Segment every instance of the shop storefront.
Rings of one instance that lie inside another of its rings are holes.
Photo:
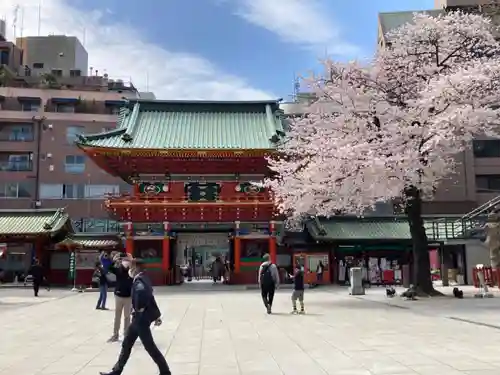
[[[335,266],[337,270],[335,282],[339,284],[347,284],[349,279],[349,269],[353,267],[358,267],[362,268],[364,283],[372,285],[399,284],[403,284],[403,265],[409,264],[411,259],[411,248],[406,241],[394,244],[360,245],[339,245],[335,251]]]

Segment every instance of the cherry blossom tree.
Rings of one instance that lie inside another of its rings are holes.
[[[329,217],[338,214],[361,214],[378,202],[401,200],[405,208],[413,244],[414,276],[413,284],[417,291],[427,294],[435,293],[431,281],[427,239],[422,216],[422,201],[431,198],[439,183],[454,171],[456,155],[469,146],[473,138],[479,135],[499,137],[500,111],[497,106],[500,96],[500,46],[493,36],[495,29],[487,18],[480,15],[455,12],[434,17],[424,14],[415,14],[412,22],[388,34],[388,45],[366,64],[354,62],[346,64],[326,60],[323,74],[313,76],[305,81],[315,99],[304,111],[304,115],[291,121],[290,129],[279,150],[278,156],[269,160],[271,170],[275,172],[275,177],[264,182],[273,190],[278,208],[281,213],[288,215],[290,222],[298,222],[310,215]]]

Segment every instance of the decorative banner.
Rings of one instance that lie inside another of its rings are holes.
[[[253,183],[249,182],[244,182],[246,183],[241,183],[235,186],[235,191],[246,194],[253,195],[263,192],[264,192],[264,188]]]
[[[76,259],[75,252],[71,252],[70,254],[69,263],[69,279],[72,280],[75,278],[76,263]]]
[[[185,184],[185,190],[188,200],[197,202],[202,201],[217,201],[221,190],[221,186],[217,183],[200,183],[197,182],[193,183],[189,183]]]
[[[164,183],[159,182],[155,183],[140,183],[139,186],[139,193],[142,194],[149,194],[156,195],[162,193],[166,193],[170,190],[169,189],[168,183]]]
[[[76,254],[75,269],[78,270],[91,270],[95,268],[95,264],[99,259],[99,251],[90,251],[86,252],[79,252]]]

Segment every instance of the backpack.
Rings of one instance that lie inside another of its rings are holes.
[[[272,273],[271,266],[272,268],[272,263],[268,263],[268,264],[263,266],[261,271],[260,280],[261,286],[268,287],[274,287],[275,282]]]

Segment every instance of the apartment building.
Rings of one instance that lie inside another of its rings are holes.
[[[483,5],[492,3],[494,1],[490,0],[435,0],[434,2],[434,6],[436,9],[440,9],[460,7],[460,8],[467,7],[475,7]]]
[[[75,67],[67,63],[62,70],[60,65],[54,66],[62,72],[54,75],[51,65],[59,48],[53,47],[51,53],[39,54],[30,66],[19,61],[16,56],[22,56],[20,47],[4,40],[0,42],[0,113],[0,209],[45,208],[66,207],[77,229],[88,231],[103,231],[111,229],[107,214],[102,205],[105,194],[129,191],[129,186],[122,181],[107,174],[93,164],[74,144],[76,137],[83,133],[97,133],[115,128],[119,107],[127,97],[138,97],[138,92],[132,84],[104,76],[87,76],[82,70],[80,75],[70,73],[85,67],[81,60]],[[79,49],[83,48],[80,43],[73,43],[74,38],[57,38],[63,41],[64,53],[70,55],[67,46],[72,44]],[[44,45],[44,38],[50,39],[50,43],[54,43],[53,36],[35,38]],[[42,72],[36,72],[35,63],[44,67]],[[29,42],[29,48],[39,51],[35,43]]]
[[[481,205],[500,195],[500,140],[483,138],[474,140],[471,148],[457,156],[458,167],[457,173],[442,183],[436,194],[434,201],[426,205],[426,212],[436,214],[459,213],[465,213],[476,207]],[[380,13],[378,19],[378,48],[382,48],[387,44],[386,35],[389,31],[412,21],[414,11],[400,12]],[[477,8],[492,2],[488,0],[436,0],[435,5],[437,9],[424,11],[425,13],[435,16],[450,10],[458,9],[480,11],[484,8]]]
[[[85,76],[89,74],[88,58],[88,54],[84,47],[76,37],[61,35],[51,35],[47,36],[30,36],[16,39],[16,44],[23,52],[23,64],[31,69],[33,75],[37,75],[50,73],[56,76]]]
[[[433,201],[424,203],[424,213],[431,215],[456,214],[464,214],[500,195],[500,139],[478,139],[473,142],[473,147],[457,156],[458,167],[456,173],[452,175],[441,183],[436,193]],[[280,107],[284,112],[286,116],[296,116],[305,113],[308,105],[313,98],[307,94],[299,94],[294,102],[280,103]],[[366,214],[389,215],[395,211],[392,203],[380,204],[375,207],[375,211]]]

